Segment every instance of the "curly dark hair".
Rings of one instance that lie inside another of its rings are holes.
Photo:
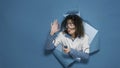
[[[61,24],[61,30],[66,33],[68,34],[68,33],[66,29],[68,28],[66,28],[67,22],[68,20],[72,20],[74,25],[75,25],[76,30],[75,35],[75,37],[79,36],[77,37],[83,37],[84,35],[84,31],[83,20],[80,16],[73,14],[74,15],[69,15],[65,17]]]

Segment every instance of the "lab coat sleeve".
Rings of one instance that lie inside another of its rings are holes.
[[[59,33],[55,33],[57,34],[54,34],[52,37],[49,33],[46,41],[46,50],[53,50],[58,46],[56,45],[60,44],[61,39],[59,35]]]
[[[87,60],[89,58],[89,54],[82,51],[78,51],[74,49],[71,49],[71,51],[69,53],[70,56],[76,61],[80,62],[82,60]]]

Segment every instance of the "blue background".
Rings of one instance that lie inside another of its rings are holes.
[[[88,64],[81,64],[77,63],[72,66],[72,68],[120,68],[120,52],[119,54],[120,46],[120,30],[119,32],[120,26],[120,10],[119,5],[120,7],[120,1],[118,0],[0,0],[0,68],[62,68],[61,64],[57,61],[53,55],[44,56],[44,45],[46,38],[47,35],[50,29],[50,24],[54,19],[58,19],[59,23],[62,21],[64,13],[70,10],[79,10],[81,14],[81,16],[97,29],[99,30],[100,40],[100,51],[97,53],[91,56],[89,61]]]

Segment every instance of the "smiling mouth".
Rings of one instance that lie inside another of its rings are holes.
[[[71,31],[68,31],[69,34]]]

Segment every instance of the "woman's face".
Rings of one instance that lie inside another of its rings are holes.
[[[67,24],[66,25],[67,31],[70,35],[74,35],[76,30],[75,27],[75,25],[74,25],[72,20],[70,18],[68,21],[67,19]]]

